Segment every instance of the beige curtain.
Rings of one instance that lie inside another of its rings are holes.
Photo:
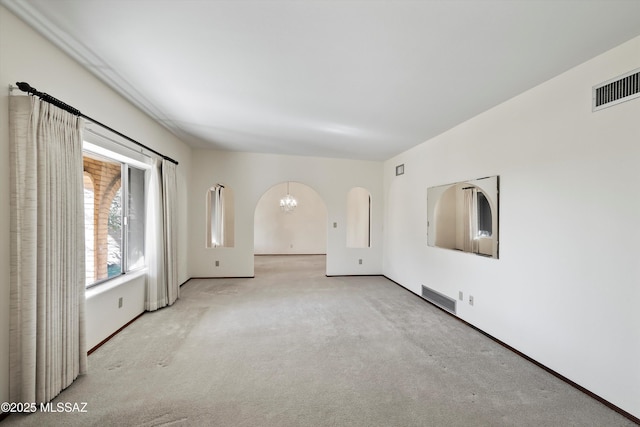
[[[164,252],[166,272],[167,290],[167,304],[172,305],[179,297],[179,287],[177,271],[177,187],[176,164],[165,159],[162,163],[163,195],[164,226],[165,244]]]
[[[82,119],[30,95],[10,97],[11,249],[10,322],[10,402],[48,402],[87,370],[85,335],[85,276],[82,143]]]
[[[478,231],[477,226],[478,221],[477,214],[477,190],[474,188],[464,189],[464,225],[463,250],[466,252],[478,253],[478,240],[476,239]]]
[[[148,270],[145,309],[150,312],[174,303],[179,296],[179,288],[177,276],[177,249],[176,200],[177,196],[176,165],[166,160],[162,161],[156,160],[149,174],[147,189],[147,205],[146,240],[145,245]]]
[[[146,219],[145,242],[145,257],[148,267],[145,307],[146,311],[154,311],[167,305],[167,296],[165,282],[166,282],[165,273],[164,258],[162,252],[165,245],[163,227],[164,217],[162,203],[162,188],[161,163],[156,159],[148,175],[146,197],[146,209],[147,215]]]

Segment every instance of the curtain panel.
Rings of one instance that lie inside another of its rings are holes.
[[[172,305],[179,297],[179,288],[177,268],[177,185],[176,164],[165,159],[162,163],[163,193],[163,200],[165,245],[164,250],[167,286],[167,301],[168,305]]]
[[[148,270],[146,287],[145,310],[150,311],[154,311],[167,305],[167,298],[165,282],[165,276],[164,257],[161,250],[165,245],[163,226],[164,218],[162,206],[162,179],[161,175],[160,162],[155,160],[151,168],[148,173],[146,199],[146,208],[145,255]]]
[[[87,372],[87,358],[85,336],[85,272],[82,137],[83,119],[32,96],[14,96],[9,98],[10,114],[11,257],[10,262],[10,400],[14,402],[48,402],[73,382],[78,375]]]
[[[464,225],[463,246],[463,250],[466,252],[478,253],[477,227],[478,218],[477,217],[477,190],[474,188],[470,188],[463,191],[464,201],[464,212],[465,218]]]
[[[176,200],[177,196],[176,167],[172,162],[156,160],[150,170],[147,189],[147,218],[146,241],[148,270],[145,309],[150,312],[172,304],[179,298],[179,288],[177,276],[177,227]]]

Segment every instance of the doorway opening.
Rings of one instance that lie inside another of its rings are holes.
[[[326,268],[327,236],[327,208],[321,196],[312,188],[305,184],[291,181],[279,183],[271,187],[262,195],[257,204],[254,215],[254,256],[282,256],[284,262],[291,261],[300,262],[300,256],[309,256],[322,257]],[[288,197],[295,199],[295,208],[290,208],[291,202],[283,202]],[[290,206],[285,208],[284,204]]]

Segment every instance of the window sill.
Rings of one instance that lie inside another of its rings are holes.
[[[109,291],[118,287],[125,283],[129,282],[142,276],[145,276],[147,272],[147,268],[143,268],[138,270],[116,277],[98,285],[93,286],[85,291],[85,298],[88,299]]]

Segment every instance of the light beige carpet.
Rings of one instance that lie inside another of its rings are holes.
[[[56,398],[55,402],[87,402],[87,413],[38,413],[27,416],[12,415],[2,424],[30,426],[172,426],[191,425],[214,426],[621,426],[634,424],[615,412],[382,277],[324,277],[324,256],[286,256],[278,257],[256,257],[256,279],[192,280],[182,287],[181,298],[173,307],[144,315],[89,357],[89,372]]]

